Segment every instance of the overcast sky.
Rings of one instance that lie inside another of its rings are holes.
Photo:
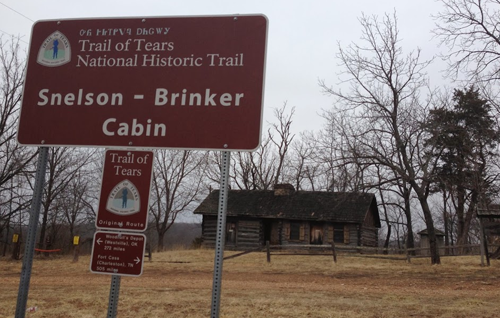
[[[0,0],[0,35],[20,35],[26,46],[29,41],[33,21],[51,19],[106,17],[118,17],[215,15],[260,13],[268,16],[269,24],[264,111],[264,121],[272,120],[272,109],[281,106],[285,101],[296,108],[294,124],[294,131],[317,130],[323,125],[323,120],[319,115],[323,109],[328,109],[332,103],[332,97],[323,95],[318,84],[318,79],[324,79],[328,84],[335,86],[337,82],[338,62],[335,57],[339,42],[345,46],[352,42],[359,42],[361,28],[358,19],[362,13],[369,15],[380,15],[397,11],[400,32],[405,53],[420,47],[423,52],[423,57],[427,59],[438,53],[437,40],[433,39],[430,31],[435,24],[431,16],[442,8],[436,0],[356,0],[352,1],[338,0],[313,0],[309,1],[279,0],[175,0],[143,0],[139,1],[119,0],[94,0],[76,1],[72,0],[52,2],[33,0]],[[440,73],[444,64],[437,59],[429,70],[432,85],[444,85]]]

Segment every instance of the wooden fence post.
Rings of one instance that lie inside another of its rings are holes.
[[[20,241],[16,241],[14,244],[13,250],[12,253],[12,259],[17,260],[21,259],[20,258],[21,243]]]
[[[79,261],[80,245],[75,245],[74,248],[73,262],[77,262]]]
[[[148,257],[150,263],[152,260],[152,253],[150,244],[146,244],[146,250],[148,254]]]
[[[266,241],[266,245],[267,257],[267,262],[270,263],[271,261],[270,246],[270,242],[268,241]]]
[[[332,250],[334,263],[337,263],[337,254],[336,252],[335,245],[334,241],[332,241],[331,246],[332,246]]]

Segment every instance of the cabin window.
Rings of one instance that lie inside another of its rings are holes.
[[[334,242],[337,243],[344,243],[344,225],[340,224],[334,224],[334,236],[333,234]]]
[[[335,243],[349,244],[350,242],[350,238],[349,225],[341,224],[334,224],[333,227],[333,238]]]
[[[290,222],[290,240],[297,240],[297,241],[301,239],[300,236],[301,223],[299,222]]]
[[[226,227],[226,243],[234,244],[236,243],[237,231],[237,227],[236,222],[227,222]]]

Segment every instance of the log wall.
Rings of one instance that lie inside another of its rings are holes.
[[[236,222],[236,242],[226,244],[227,249],[233,248],[241,250],[247,250],[264,246],[264,230],[263,221],[259,220],[228,218],[226,222]],[[356,224],[344,224],[343,228],[344,232],[344,242],[339,244],[350,246],[355,246],[378,247],[378,228],[367,226],[360,226]],[[300,233],[300,239],[291,241],[290,238],[290,221],[286,220],[276,220],[277,223],[274,229],[280,237],[281,245],[298,244],[302,244],[306,245],[310,244],[311,227],[310,223],[305,221],[301,222]],[[203,246],[210,247],[215,247],[217,218],[213,216],[204,216],[202,226]],[[324,223],[323,230],[324,244],[332,242],[334,228],[333,223]]]
[[[360,246],[373,247],[377,247],[378,245],[378,229],[374,227],[364,226],[362,226],[360,232]]]
[[[258,220],[239,220],[238,223],[237,238],[236,247],[243,250],[247,249],[256,248],[264,245],[263,241],[261,241],[262,236],[262,222]]]
[[[256,248],[264,245],[263,238],[262,222],[259,220],[236,220],[238,219],[228,217],[225,223],[236,222],[236,242],[232,243],[226,242],[225,246],[229,249],[239,249],[243,250],[247,249]],[[202,233],[203,241],[202,245],[205,247],[215,247],[216,236],[217,218],[210,216],[203,216]],[[228,238],[226,232],[226,240]]]
[[[215,247],[216,234],[217,218],[215,217],[207,216],[203,216],[202,227],[202,236],[203,240],[202,245],[206,247]]]

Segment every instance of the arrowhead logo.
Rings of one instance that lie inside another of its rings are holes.
[[[71,47],[68,39],[60,31],[56,31],[45,39],[40,47],[37,58],[38,63],[44,66],[51,67],[55,67],[63,65],[71,61]]]

